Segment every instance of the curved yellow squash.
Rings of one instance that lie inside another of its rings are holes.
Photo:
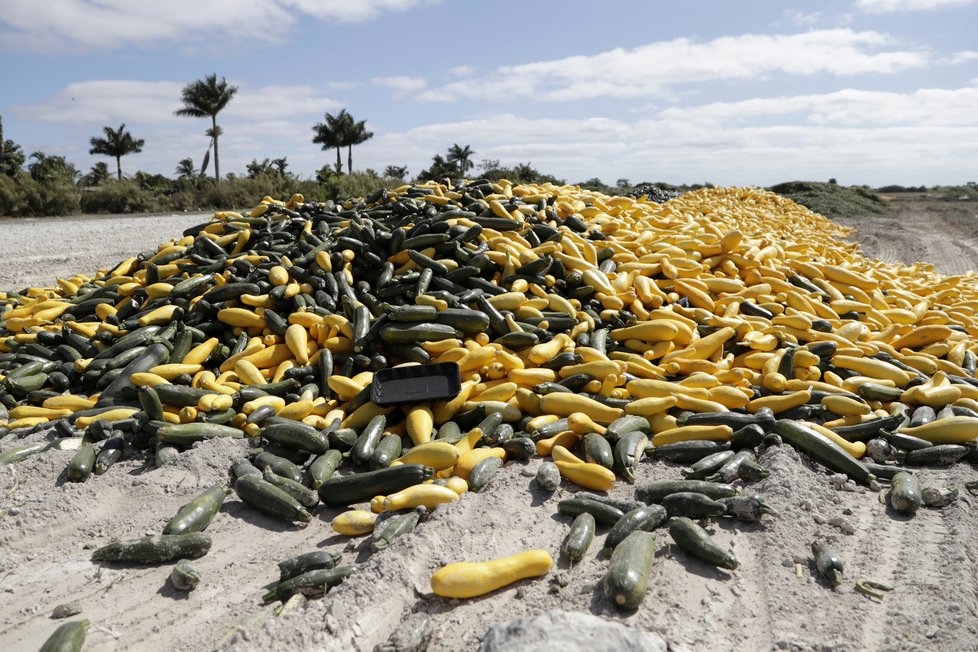
[[[459,562],[446,565],[432,575],[430,583],[433,592],[437,595],[450,598],[469,598],[483,595],[522,579],[544,575],[549,572],[553,564],[550,554],[544,550],[534,549],[499,559],[482,562]]]

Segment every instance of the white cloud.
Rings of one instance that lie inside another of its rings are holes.
[[[914,11],[928,11],[956,7],[972,4],[975,0],[857,0],[856,7],[861,10],[871,13],[907,12]]]
[[[960,51],[948,56],[940,58],[937,63],[944,65],[955,65],[965,63],[976,60],[978,60],[978,52],[968,50],[970,51]]]
[[[821,13],[817,11],[808,12],[800,10],[786,10],[785,13],[789,21],[796,25],[803,27],[808,27],[820,21],[822,17]]]
[[[511,100],[515,97],[531,97],[542,100],[567,101],[603,97],[632,98],[660,94],[664,88],[675,85],[722,80],[756,80],[778,73],[805,76],[820,74],[847,76],[862,74],[886,74],[929,66],[932,56],[926,51],[890,48],[891,37],[872,31],[855,32],[849,29],[832,29],[785,35],[746,35],[723,37],[701,43],[685,38],[656,42],[629,50],[619,48],[593,55],[583,55],[500,68],[482,79],[454,82],[420,93],[419,100],[450,101],[462,98]]]
[[[421,77],[403,76],[392,76],[388,77],[376,77],[371,80],[374,85],[385,87],[392,90],[395,98],[403,98],[415,93],[425,88],[426,84],[425,79]]]
[[[405,11],[424,4],[424,0],[281,0],[282,4],[294,7],[303,13],[325,20],[333,20],[341,22],[360,22],[374,18],[383,13]]]
[[[178,82],[162,81],[149,82],[122,80],[95,80],[68,84],[65,88],[38,105],[20,105],[12,107],[12,112],[22,117],[42,122],[66,124],[113,124],[120,121],[130,123],[163,123],[181,120],[172,114],[180,105],[182,84]]]
[[[224,0],[205,2],[197,0],[169,0],[162,2],[119,0],[46,0],[42,1],[0,0],[0,42],[6,49],[38,51],[47,53],[69,50],[106,50],[122,47],[146,47],[174,41],[208,43],[212,40],[276,40],[307,18],[346,23],[366,21],[385,13],[405,11],[436,0]]]
[[[167,81],[94,80],[73,83],[38,105],[13,107],[12,112],[20,116],[43,122],[66,124],[112,124],[119,122],[148,124],[189,123],[189,119],[174,116],[174,112],[181,107],[181,91],[185,84],[181,82]],[[239,87],[239,91],[221,114],[221,121],[255,121],[288,118],[299,115],[319,114],[339,106],[338,102],[322,94],[313,87],[304,85],[283,86],[273,85],[259,88]]]
[[[280,35],[296,23],[296,17],[277,3],[264,0],[223,0],[219,2],[200,2],[196,0],[169,0],[165,2],[131,2],[127,0],[51,0],[43,2],[23,2],[19,0],[0,0],[0,39],[8,48],[46,52],[76,49],[87,50],[111,49],[117,47],[142,47],[168,41],[202,40],[209,36],[267,40]]]
[[[448,71],[450,75],[457,76],[468,76],[474,73],[477,69],[473,66],[467,65],[460,65],[449,69]]]
[[[665,109],[656,118],[675,123],[683,122],[708,126],[736,126],[762,119],[769,123],[795,116],[795,123],[799,122],[828,127],[861,127],[869,129],[880,127],[923,127],[929,125],[978,127],[978,114],[973,110],[978,101],[978,88],[966,87],[958,89],[922,89],[909,93],[903,93],[849,89],[826,94],[752,99],[735,102],[720,102],[693,107]]]

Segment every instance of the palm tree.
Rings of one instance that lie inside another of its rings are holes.
[[[92,167],[88,173],[82,180],[83,184],[89,186],[96,186],[100,184],[104,181],[110,178],[110,174],[108,166],[104,161],[97,161]]]
[[[117,178],[121,181],[122,177],[121,166],[121,157],[133,153],[140,153],[145,142],[143,139],[134,139],[131,134],[125,130],[124,122],[117,131],[107,126],[103,128],[105,138],[94,137],[90,139],[91,148],[88,153],[110,156],[115,158],[117,162]]]
[[[10,139],[2,141],[2,153],[0,153],[0,174],[4,174],[8,176],[15,176],[25,163],[25,156],[21,147]]]
[[[355,122],[348,112],[347,117],[346,128],[343,133],[344,137],[344,144],[348,149],[348,172],[352,173],[352,146],[361,144],[367,141],[373,137],[373,132],[367,130],[365,126],[365,120]]]
[[[226,106],[236,93],[238,88],[234,86],[230,86],[222,76],[219,83],[215,74],[211,74],[200,80],[196,80],[183,88],[182,93],[182,100],[184,107],[175,111],[175,115],[198,118],[210,117],[212,121],[212,127],[205,133],[212,138],[214,153],[215,175],[216,182],[220,182],[218,146],[218,138],[222,132],[216,121],[216,116]]]
[[[334,148],[336,148],[336,168],[339,174],[342,172],[342,168],[340,147],[344,144],[341,140],[341,130],[343,126],[343,115],[347,113],[344,109],[336,116],[326,112],[324,123],[317,123],[313,125],[314,136],[311,142],[321,145],[324,151]]]
[[[475,153],[468,144],[461,148],[458,144],[453,144],[448,151],[447,162],[456,166],[463,177],[469,169],[474,168],[474,164],[471,160],[471,156]]]
[[[195,180],[197,173],[193,163],[192,158],[188,157],[179,161],[176,168],[176,172],[178,179]]]
[[[28,172],[35,181],[44,182],[61,179],[74,182],[78,174],[77,169],[62,156],[48,155],[41,151],[34,151],[30,157],[31,162],[28,166]]]
[[[391,179],[396,179],[403,180],[407,176],[408,166],[387,165],[384,171],[384,176]]]

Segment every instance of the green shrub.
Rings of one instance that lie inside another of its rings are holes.
[[[399,180],[381,177],[376,172],[354,172],[349,174],[337,175],[328,178],[324,186],[329,196],[323,198],[333,200],[357,197],[364,197],[383,187],[389,190],[399,187],[403,183]],[[309,196],[305,196],[306,201],[317,201],[319,200]]]
[[[158,212],[164,207],[158,195],[150,190],[141,187],[138,182],[131,180],[109,180],[99,185],[87,188],[82,192],[80,204],[81,210],[86,213],[109,213],[113,214],[145,212]]]
[[[887,211],[887,203],[875,193],[866,188],[853,186],[849,187],[818,182],[792,181],[775,185],[769,188],[772,192],[785,196],[817,213],[830,217],[838,217],[881,214]]]

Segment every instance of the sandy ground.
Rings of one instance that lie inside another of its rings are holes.
[[[140,458],[124,462],[81,485],[62,481],[71,451],[50,451],[0,471],[0,650],[36,650],[60,622],[49,618],[55,606],[76,600],[91,623],[87,650],[205,650],[214,648],[243,619],[260,611],[263,589],[277,577],[276,562],[311,549],[335,550],[359,570],[323,599],[232,639],[234,649],[372,650],[403,617],[419,610],[430,614],[436,628],[431,650],[476,649],[490,624],[556,609],[591,614],[660,635],[672,650],[957,650],[978,648],[978,536],[974,499],[962,485],[978,476],[970,465],[920,471],[924,486],[960,486],[961,499],[943,510],[922,509],[913,519],[898,516],[880,502],[876,493],[826,474],[783,445],[764,451],[760,459],[772,475],[744,488],[762,495],[781,515],[753,525],[720,518],[712,527],[720,543],[734,551],[741,564],[735,572],[715,570],[679,552],[661,529],[651,586],[639,611],[622,615],[609,607],[600,585],[608,562],[601,557],[603,527],[584,561],[571,568],[558,554],[570,520],[556,513],[556,503],[575,489],[566,484],[551,495],[531,481],[539,461],[507,464],[484,490],[434,512],[415,532],[382,553],[369,554],[369,545],[334,535],[327,523],[337,512],[326,508],[305,528],[284,526],[247,508],[232,493],[208,530],[215,542],[209,554],[196,562],[203,580],[192,594],[178,593],[167,580],[171,566],[99,566],[89,561],[91,549],[113,540],[158,532],[179,506],[208,486],[224,481],[230,461],[241,452],[241,442],[212,441],[183,454],[177,464],[157,470]],[[56,276],[76,272],[89,273],[172,237],[200,219],[194,216],[0,223],[0,288],[50,282]],[[868,252],[899,263],[929,258],[948,274],[976,268],[976,239],[965,214],[937,212],[851,221]],[[479,599],[459,601],[436,598],[427,586],[430,574],[445,562],[494,558],[531,548],[548,549],[559,563],[547,578],[525,581]],[[808,548],[815,538],[832,542],[846,562],[846,581],[835,591],[815,576]],[[680,477],[677,465],[642,462],[638,483]],[[880,602],[855,592],[855,579],[873,579],[896,587]],[[619,482],[612,495],[632,499],[635,488]]]

